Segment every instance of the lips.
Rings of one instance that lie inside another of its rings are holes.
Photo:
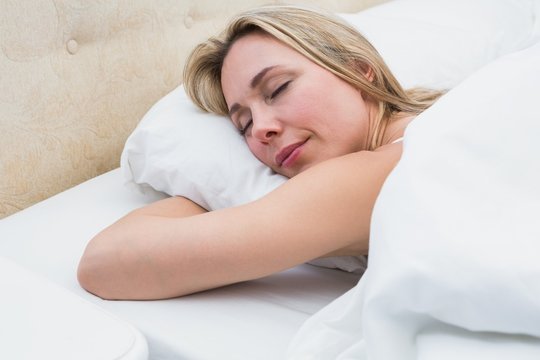
[[[282,166],[285,161],[292,155],[294,151],[303,145],[304,145],[307,140],[306,140],[299,142],[289,145],[285,147],[277,154],[275,158],[275,162],[278,166]]]

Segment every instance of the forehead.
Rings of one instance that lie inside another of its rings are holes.
[[[309,63],[309,60],[292,48],[269,35],[261,33],[251,33],[240,38],[234,42],[224,60],[221,73],[221,80],[224,91],[230,83],[239,83],[243,85],[248,85],[251,79],[261,70],[268,67],[277,66],[288,66],[299,65]]]
[[[268,57],[273,58],[286,56],[298,57],[304,57],[298,53],[298,52],[279,40],[265,33],[255,32],[242,36],[234,42],[224,60],[223,68],[238,60],[244,60],[244,62],[259,62]]]

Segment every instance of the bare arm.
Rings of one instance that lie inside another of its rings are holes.
[[[369,227],[372,209],[383,182],[400,157],[401,144],[386,146],[386,151],[355,153],[327,161],[303,172],[260,200],[241,206],[207,213],[201,208],[184,198],[170,198],[132,212],[100,233],[89,243],[79,266],[79,282],[89,291],[104,298],[115,299],[150,299],[174,297],[268,275],[324,255],[366,254],[368,249]]]

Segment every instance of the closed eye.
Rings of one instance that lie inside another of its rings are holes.
[[[292,81],[288,81],[286,82],[280,86],[271,94],[270,99],[274,99],[277,96],[284,90],[286,89],[291,82]]]
[[[253,121],[254,120],[250,119],[249,120],[245,125],[244,127],[239,130],[241,135],[244,136],[245,136],[250,126],[252,125]]]

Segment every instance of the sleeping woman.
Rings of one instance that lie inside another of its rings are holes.
[[[184,197],[171,197],[133,211],[95,236],[87,246],[78,269],[79,282],[88,291],[106,299],[157,299],[175,297],[261,277],[322,257],[348,255],[359,256],[368,254],[371,215],[377,197],[386,178],[400,159],[402,148],[401,139],[408,124],[439,97],[441,93],[422,89],[404,90],[368,41],[352,27],[332,15],[292,6],[270,6],[237,15],[222,34],[197,46],[187,61],[184,77],[186,91],[197,105],[207,111],[228,116],[244,137],[247,145],[254,155],[273,170],[291,179],[261,199],[245,205],[209,212]]]

